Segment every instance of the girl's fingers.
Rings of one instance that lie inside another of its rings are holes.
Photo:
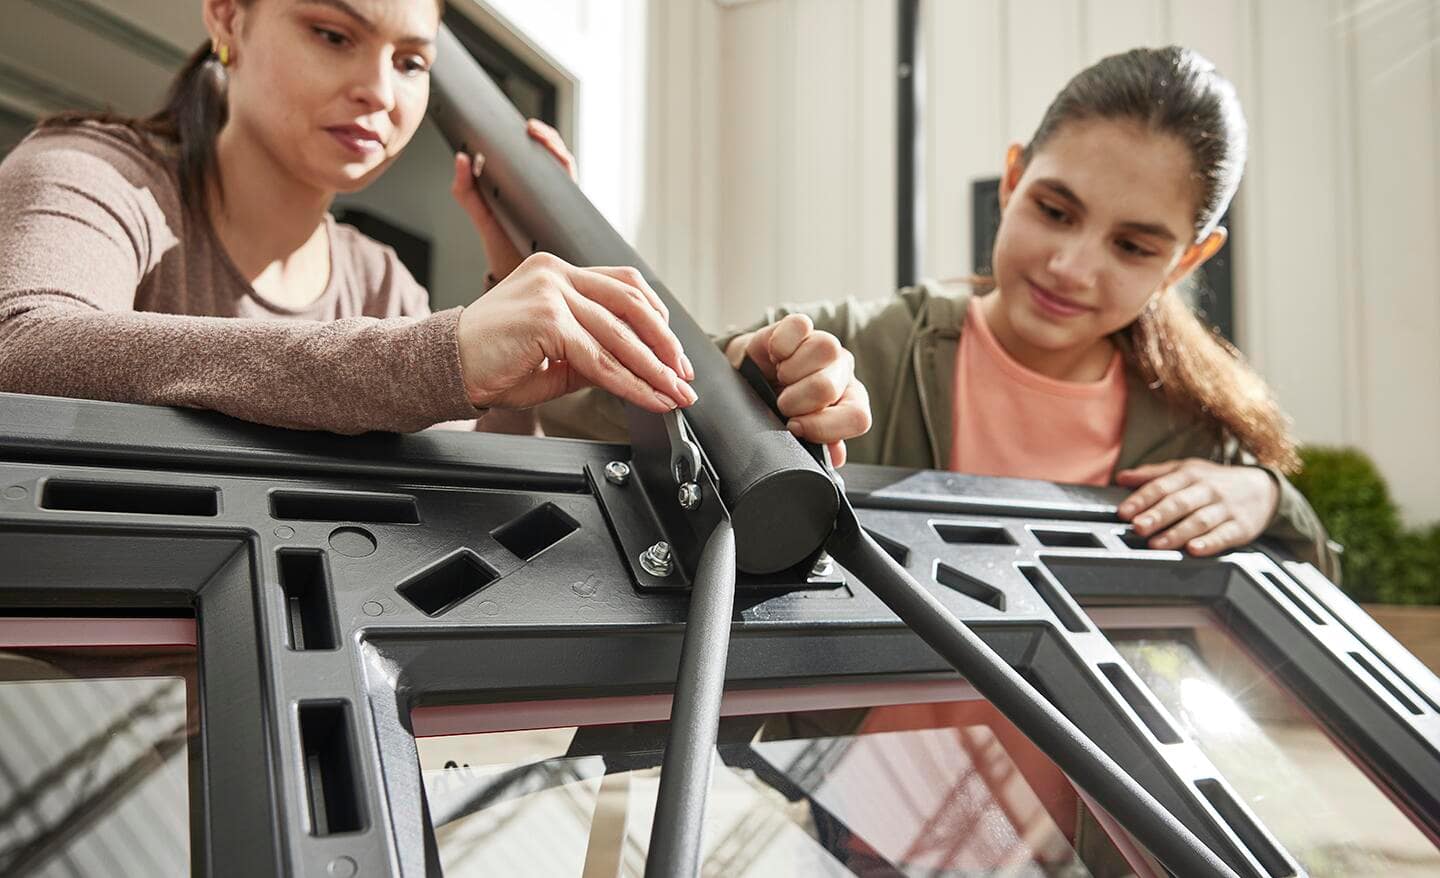
[[[569,273],[572,286],[581,297],[591,300],[624,321],[639,339],[679,376],[688,370],[680,343],[642,289],[605,272],[588,269],[574,269]],[[694,400],[683,398],[688,394],[683,394],[676,400],[687,404]],[[686,390],[689,395],[693,394],[686,384]]]
[[[1169,476],[1163,476],[1151,484],[1169,481],[1170,490],[1166,491],[1165,496],[1148,509],[1135,517],[1133,523],[1135,531],[1143,536],[1151,536],[1198,509],[1215,502],[1217,498],[1213,489],[1208,483],[1201,481],[1181,481],[1184,473],[1178,472]]]
[[[1189,540],[1186,544],[1186,549],[1190,554],[1198,556],[1211,556],[1230,548],[1249,542],[1244,533],[1241,524],[1231,517],[1212,530]]]
[[[777,364],[790,358],[813,331],[813,321],[805,314],[791,314],[774,323],[769,340],[769,349],[770,359]]]
[[[1188,469],[1178,468],[1148,481],[1117,507],[1117,512],[1122,519],[1131,520],[1138,528],[1153,527],[1156,522],[1152,519],[1149,525],[1142,524],[1139,519],[1149,510],[1167,496],[1185,487],[1195,481],[1195,476]]]
[[[584,295],[566,295],[571,311],[584,331],[626,372],[637,377],[673,404],[669,408],[691,405],[697,398],[692,388],[680,378],[676,371],[661,361],[649,345],[641,341],[632,325],[622,321],[612,312]]]
[[[1117,484],[1128,487],[1138,486],[1153,479],[1171,472],[1184,465],[1185,461],[1181,460],[1173,460],[1152,464],[1148,464],[1120,471],[1115,474],[1115,479]]]
[[[769,382],[773,385],[777,383],[777,366],[770,353],[770,337],[774,330],[773,324],[761,328],[752,334],[746,346],[744,355],[754,361]]]
[[[1211,531],[1230,518],[1229,512],[1223,504],[1217,502],[1203,506],[1183,517],[1178,523],[1149,540],[1149,547],[1157,549],[1165,549],[1180,548],[1192,539]]]
[[[860,436],[867,432],[871,424],[871,415],[868,394],[860,382],[851,382],[838,402],[821,411],[790,418],[787,422],[787,428],[799,438],[816,443],[829,444]]]
[[[777,405],[781,413],[787,417],[800,416],[820,412],[838,402],[851,382],[851,373],[846,362],[840,362],[807,376],[783,389],[778,396]]]
[[[831,465],[837,468],[843,466],[847,458],[846,444],[843,440],[826,445],[830,453],[830,459]]]
[[[780,384],[789,386],[796,383],[810,375],[841,363],[848,373],[853,373],[853,356],[842,347],[835,336],[826,332],[812,332],[800,342],[793,354],[778,363],[777,378]]]

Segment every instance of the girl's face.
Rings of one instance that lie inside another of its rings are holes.
[[[1137,124],[1105,120],[1088,120],[1065,125],[1022,167],[1014,147],[1001,186],[1002,217],[993,254],[999,316],[1026,345],[1052,353],[1085,349],[1135,320],[1159,288],[1179,280],[1198,263],[1193,222],[1197,198],[1191,158],[1179,139],[1146,131]]]
[[[207,14],[216,7],[233,9],[229,41],[233,57],[228,81],[229,121],[295,178],[325,191],[344,192],[360,189],[377,177],[408,143],[425,115],[439,19],[436,0],[263,0],[237,7],[231,0],[209,0]]]

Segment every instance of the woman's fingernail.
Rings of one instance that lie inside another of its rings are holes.
[[[473,157],[472,164],[472,172],[473,176],[478,177],[481,175],[484,163],[484,159],[483,155],[477,154]]]
[[[699,398],[694,390],[685,382],[677,378],[675,385],[686,405],[692,404]]]
[[[656,400],[668,411],[672,411],[679,407],[673,399],[657,390],[652,391]]]
[[[693,381],[696,377],[692,362],[690,360],[683,352],[681,355],[681,361],[684,368],[685,377],[687,381]]]

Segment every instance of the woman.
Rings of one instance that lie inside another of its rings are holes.
[[[389,249],[332,220],[328,212],[336,193],[359,190],[379,176],[405,147],[424,117],[442,4],[433,0],[203,0],[211,45],[195,54],[177,78],[166,106],[148,120],[66,117],[44,123],[0,167],[0,390],[205,408],[272,425],[343,432],[419,429],[441,421],[474,418],[490,407],[523,408],[592,383],[652,412],[693,404],[693,370],[666,322],[665,308],[637,271],[628,267],[577,268],[545,253],[520,261],[473,189],[480,162],[456,156],[454,190],[481,232],[498,283],[469,306],[430,315],[426,295]],[[563,154],[553,133],[532,126],[532,133]]]

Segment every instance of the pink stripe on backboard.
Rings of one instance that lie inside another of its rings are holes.
[[[0,619],[0,649],[13,648],[164,646],[195,646],[197,642],[195,619],[186,618],[143,618],[9,617]]]
[[[654,695],[569,699],[417,708],[410,713],[415,737],[425,737],[668,720],[672,701],[671,695]],[[970,684],[953,680],[850,685],[829,685],[787,689],[725,691],[721,705],[721,715],[728,716],[925,703],[978,700],[980,696]]]

